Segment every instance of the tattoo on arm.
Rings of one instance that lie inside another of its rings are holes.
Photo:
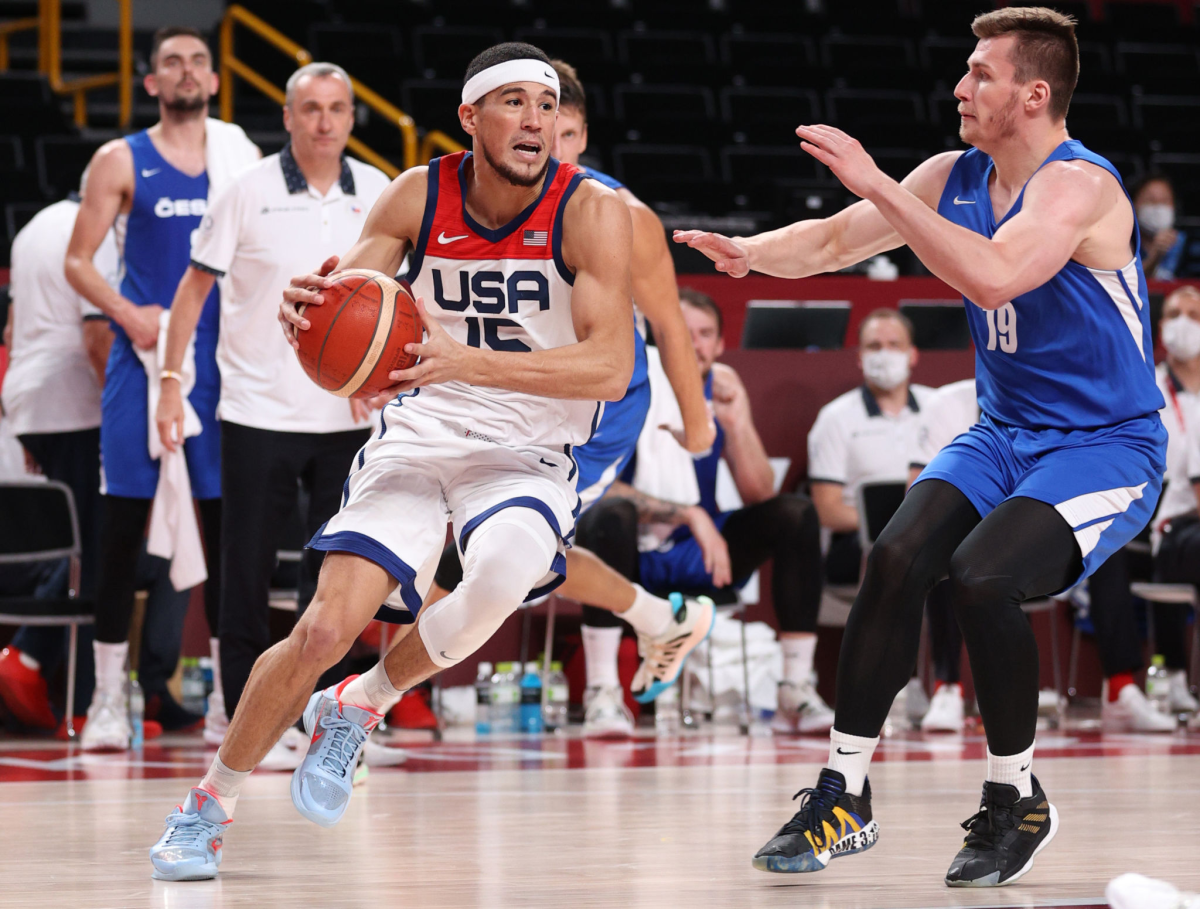
[[[638,514],[639,523],[680,525],[686,522],[686,506],[662,500],[639,491],[627,484],[617,481],[613,486],[613,495],[628,499],[634,504]]]

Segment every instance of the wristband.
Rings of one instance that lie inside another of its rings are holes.
[[[172,370],[164,369],[160,371],[160,382],[167,379],[172,379],[182,384],[183,376],[178,372]]]

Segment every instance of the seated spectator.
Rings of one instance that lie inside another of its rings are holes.
[[[865,383],[823,406],[808,436],[810,490],[822,527],[831,532],[825,563],[825,579],[836,584],[858,584],[863,556],[858,534],[860,520],[856,502],[859,488],[866,480],[908,483],[910,454],[917,436],[922,409],[934,390],[908,381],[918,359],[910,321],[895,309],[876,309],[867,316],[859,327],[859,361]],[[933,636],[935,664],[946,667],[958,662],[961,646],[957,625],[946,610],[930,617],[943,625]],[[897,698],[889,722],[921,722],[929,707],[921,683],[915,678]],[[950,722],[951,732],[961,728],[961,723]],[[942,670],[955,679],[958,671]],[[958,689],[949,688],[946,698]]]
[[[1159,172],[1152,172],[1131,185],[1131,191],[1141,237],[1141,256],[1146,277],[1161,280],[1200,276],[1200,237],[1191,237],[1185,232],[1174,228],[1179,216],[1173,185],[1167,176]]]
[[[660,425],[653,402],[633,464],[587,518],[592,525],[606,524],[610,538],[617,527],[625,548],[636,565],[640,583],[650,592],[681,591],[695,594],[744,585],[759,566],[772,561],[772,598],[780,631],[784,665],[773,729],[785,733],[825,732],[832,726],[833,714],[817,692],[813,660],[822,585],[818,520],[810,499],[798,494],[775,494],[772,468],[754,424],[747,392],[734,369],[714,361],[724,352],[722,313],[710,297],[685,287],[679,295],[717,426],[717,438],[709,454],[694,457],[687,454]],[[716,503],[717,467],[723,457],[745,507],[723,513]],[[664,498],[647,478],[665,474],[682,478],[692,495]],[[637,554],[636,526],[658,531],[651,549]],[[588,544],[599,551],[598,532],[592,531]],[[662,462],[647,463],[652,452],[661,452]],[[612,553],[611,538],[601,547]]]

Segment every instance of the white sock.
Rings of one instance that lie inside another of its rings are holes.
[[[112,644],[93,641],[95,668],[96,690],[98,694],[115,695],[120,694],[123,690],[125,679],[125,671],[129,646],[128,642]]]
[[[217,698],[222,705],[224,704],[223,695],[223,690],[220,659],[220,647],[219,638],[210,636],[209,641],[213,672],[213,690],[210,697]]]
[[[846,780],[846,791],[853,795],[862,795],[863,789],[869,766],[874,751],[880,741],[879,737],[860,737],[842,733],[835,729],[831,729],[829,759],[826,766],[843,774]]]
[[[395,688],[388,677],[383,662],[378,662],[369,670],[350,681],[341,691],[341,700],[345,703],[369,709],[382,715],[387,713],[400,699],[403,693]]]
[[[639,585],[634,583],[635,599],[629,609],[619,615],[641,634],[655,637],[666,631],[673,617],[673,612],[669,601],[652,595]]]
[[[27,668],[36,671],[40,671],[41,665],[39,661],[23,651],[18,651],[18,658],[20,663]]]
[[[585,655],[587,688],[620,686],[618,670],[618,656],[623,631],[621,627],[596,627],[583,625],[581,629]]]
[[[219,751],[210,768],[197,787],[211,793],[216,796],[227,816],[232,818],[242,784],[252,771],[235,771],[222,762]]]
[[[993,754],[989,748],[987,757],[988,765],[986,779],[991,782],[1002,783],[1016,786],[1022,799],[1032,796],[1032,782],[1031,765],[1035,746],[1031,744],[1027,749],[1015,755],[999,756]]]
[[[779,637],[783,655],[783,680],[802,685],[810,681],[813,671],[813,666],[817,637],[815,633],[807,633],[796,636],[791,635]]]

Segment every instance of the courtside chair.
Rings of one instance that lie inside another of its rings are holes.
[[[1197,612],[1198,599],[1196,587],[1192,584],[1173,583],[1132,582],[1131,589],[1133,595],[1151,603],[1188,605],[1193,611],[1193,636],[1189,672],[1189,680],[1200,679],[1200,616]],[[1155,639],[1153,623],[1153,610],[1147,610],[1149,637],[1152,643]]]
[[[16,480],[0,482],[0,566],[27,564],[69,559],[68,589],[66,596],[46,598],[24,597],[0,597],[0,623],[13,625],[66,626],[69,630],[66,700],[66,730],[69,741],[74,739],[74,701],[79,625],[93,623],[94,603],[79,597],[81,562],[80,532],[72,492],[65,484],[53,481]]]

